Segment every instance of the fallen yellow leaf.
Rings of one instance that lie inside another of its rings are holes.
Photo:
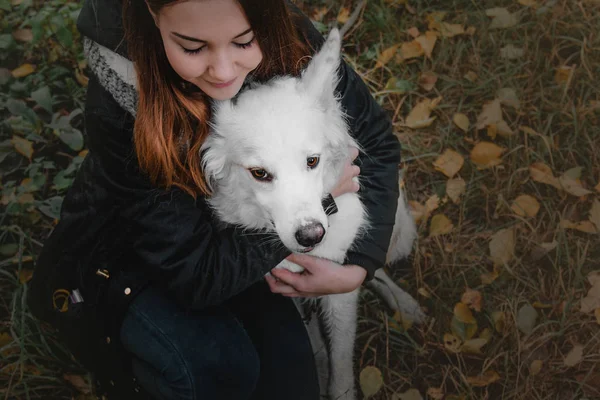
[[[323,6],[324,7],[317,8],[313,10],[311,17],[312,20],[315,21],[319,22],[322,21],[322,20],[327,13],[328,11],[327,7]]]
[[[600,308],[600,271],[591,271],[587,277],[589,282],[591,286],[586,296],[581,300],[580,311],[584,313],[589,313],[596,310],[596,309]]]
[[[575,68],[571,66],[562,66],[558,68],[557,69],[555,75],[555,80],[557,84],[562,85],[566,85],[571,81]]]
[[[477,80],[478,76],[475,72],[471,71],[468,71],[464,76],[464,78],[471,82],[475,82]]]
[[[489,243],[490,256],[494,264],[501,266],[508,263],[513,259],[515,246],[515,232],[513,227],[500,230],[493,235]]]
[[[436,11],[431,13],[426,16],[426,19],[428,23],[428,27],[429,29],[438,30],[438,32],[441,28],[441,24],[446,16],[446,12],[444,12]]]
[[[500,378],[499,374],[493,370],[489,370],[481,375],[477,376],[471,376],[466,378],[467,384],[468,382],[471,386],[478,387],[484,387],[489,385],[499,380]]]
[[[600,230],[600,202],[598,199],[594,199],[589,214],[589,219],[596,227],[599,232]]]
[[[442,98],[443,97],[438,97],[434,99],[429,99],[427,98],[419,102],[410,112],[406,119],[405,123],[407,127],[415,129],[429,126],[432,124],[436,117],[430,117],[431,111],[438,105]]]
[[[477,338],[473,339],[469,339],[464,342],[460,348],[460,351],[464,353],[471,354],[481,354],[481,348],[488,343],[488,340],[484,338]]]
[[[456,204],[458,204],[460,200],[460,196],[465,192],[466,188],[466,182],[462,178],[458,177],[453,179],[448,180],[446,184],[446,193],[451,200]]]
[[[498,122],[499,121],[503,120],[501,105],[499,98],[494,100],[484,103],[481,113],[478,115],[476,123],[476,129],[480,130],[485,128],[490,125]]]
[[[445,348],[452,352],[457,353],[461,352],[460,351],[460,347],[462,343],[460,339],[456,336],[452,334],[448,333],[447,333],[443,335],[443,340]]]
[[[564,359],[564,365],[568,367],[572,367],[580,363],[583,357],[583,351],[584,347],[583,346],[579,344],[575,344]]]
[[[436,388],[430,387],[432,388],[428,388],[427,392],[427,396],[434,400],[443,400],[445,394],[444,393],[441,388]]]
[[[560,226],[565,229],[574,229],[584,233],[594,234],[598,233],[595,225],[591,221],[587,220],[576,222],[565,219],[560,220]]]
[[[502,161],[500,157],[505,150],[504,148],[500,147],[493,143],[489,142],[481,142],[477,143],[471,152],[470,157],[472,161],[476,164],[478,168],[482,169],[492,167],[500,164]]]
[[[444,22],[443,21],[440,25],[440,29],[439,30],[443,37],[447,37],[450,38],[459,35],[465,34],[465,29],[463,25],[459,24],[452,24]]]
[[[22,284],[24,284],[31,280],[33,276],[33,270],[31,269],[27,269],[23,268],[19,273],[19,282]]]
[[[31,64],[27,63],[18,67],[12,71],[12,76],[15,78],[21,78],[29,75],[34,72],[35,72],[35,66]]]
[[[529,195],[519,195],[513,202],[511,208],[517,215],[524,217],[534,217],[538,212],[540,208],[539,202],[533,197]]]
[[[437,34],[432,31],[426,31],[425,35],[421,35],[414,40],[416,42],[420,45],[420,47],[428,59],[432,59],[432,55],[437,39]],[[404,49],[403,54],[404,56]],[[403,57],[406,58],[408,57]]]
[[[32,142],[28,140],[15,135],[12,136],[11,142],[18,153],[26,157],[31,160],[33,153]]]
[[[453,224],[445,215],[441,214],[437,214],[432,217],[431,221],[429,237],[433,237],[450,233],[453,228]]]
[[[529,368],[530,372],[531,375],[534,376],[538,374],[541,370],[543,365],[543,361],[541,360],[533,360]]]
[[[465,114],[461,113],[455,113],[453,117],[453,121],[456,126],[466,133],[468,132],[469,127],[470,123],[468,118]]]
[[[464,164],[464,158],[460,154],[455,151],[450,149],[446,149],[434,162],[433,164],[436,170],[441,172],[449,178],[453,178],[460,170]]]
[[[378,58],[376,65],[377,68],[381,67],[388,63],[392,58],[395,54],[398,48],[398,45],[396,44],[382,51]]]
[[[414,38],[416,38],[421,35],[419,31],[418,28],[413,26],[407,30],[407,33]]]
[[[533,163],[529,168],[531,178],[535,181],[553,186],[559,189],[561,188],[560,184],[549,166],[541,162]]]
[[[525,6],[530,7],[536,7],[537,5],[536,0],[518,0],[518,3]]]
[[[496,332],[501,333],[503,333],[505,329],[506,325],[506,316],[504,312],[500,311],[496,311],[492,313],[492,318]]]
[[[482,294],[478,291],[473,289],[467,288],[465,292],[461,298],[461,302],[478,312],[482,311]]]
[[[342,7],[339,12],[337,16],[337,22],[342,25],[346,23],[348,21],[350,14],[350,12],[348,8],[346,7]]]
[[[425,54],[424,50],[419,42],[416,39],[410,42],[404,42],[401,46],[400,51],[402,59],[405,60],[419,57]]]
[[[482,282],[482,284],[487,285],[488,285],[494,282],[499,276],[499,272],[498,268],[495,264],[492,272],[488,272],[480,274],[480,278]]]
[[[515,14],[511,14],[506,8],[497,7],[486,10],[486,15],[493,18],[491,23],[488,29],[503,29],[515,26],[518,22],[518,18]]]
[[[425,89],[426,91],[430,91],[433,89],[438,78],[436,74],[432,72],[423,72],[420,76],[419,81],[419,85]]]
[[[459,321],[464,323],[467,324],[472,324],[476,323],[476,321],[471,311],[467,305],[461,302],[460,302],[455,305],[454,310],[454,315]]]

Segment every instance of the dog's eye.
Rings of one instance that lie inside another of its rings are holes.
[[[312,169],[313,168],[315,168],[319,163],[320,158],[316,156],[312,156],[314,157],[308,157],[307,160],[307,166]]]
[[[258,168],[254,168],[249,170],[251,174],[256,180],[263,181],[271,181],[272,177],[266,170]]]

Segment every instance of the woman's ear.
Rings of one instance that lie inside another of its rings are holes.
[[[158,28],[158,16],[154,13],[150,7],[150,6],[146,0],[145,2],[149,12],[152,17],[157,28]]]

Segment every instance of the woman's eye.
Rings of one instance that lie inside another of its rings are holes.
[[[203,46],[196,49],[188,49],[184,47],[182,47],[184,53],[189,54],[196,54],[203,50],[205,46]]]
[[[319,163],[320,158],[315,156],[313,157],[308,157],[307,160],[307,166],[312,169],[313,168],[315,168]]]
[[[253,168],[255,169],[250,169],[250,172],[253,177],[254,178],[259,181],[271,181],[272,177],[266,170],[258,168]]]
[[[234,41],[234,45],[239,48],[244,49],[251,47],[251,46],[255,39],[255,35],[251,40],[245,43],[235,43]]]

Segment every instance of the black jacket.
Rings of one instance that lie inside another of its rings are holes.
[[[128,304],[143,287],[150,283],[161,287],[184,308],[198,309],[222,302],[258,281],[289,254],[280,244],[268,244],[252,235],[243,235],[234,227],[223,228],[217,224],[204,198],[195,199],[176,188],[166,190],[153,187],[144,174],[139,171],[132,141],[134,117],[115,92],[114,80],[109,84],[99,78],[106,71],[96,70],[97,74],[90,76],[85,109],[85,129],[89,151],[63,203],[60,221],[48,239],[38,259],[28,301],[34,315],[58,328],[77,358],[87,367],[95,371],[103,384],[112,380],[116,387],[132,388],[131,383],[117,376],[127,377],[127,363],[118,344],[119,327]],[[361,193],[372,227],[348,256],[347,263],[360,265],[368,270],[368,279],[383,265],[393,226],[398,196],[398,164],[400,160],[400,146],[393,133],[389,117],[373,99],[361,78],[344,62],[338,87],[344,108],[350,118],[351,133],[369,156],[359,158],[362,181]],[[122,56],[126,56],[120,20],[121,1],[117,0],[86,0],[76,25],[84,36]],[[57,289],[78,289],[84,302],[69,305],[67,312],[61,312]],[[298,27],[315,48],[324,40],[305,16]],[[115,368],[116,361],[121,360],[124,369]]]

